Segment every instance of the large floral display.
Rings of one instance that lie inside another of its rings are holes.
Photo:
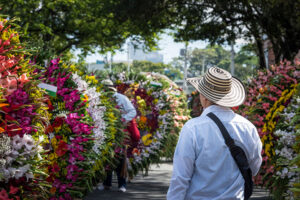
[[[114,141],[117,130],[114,126],[117,120],[112,111],[108,113],[103,95],[99,89],[90,84],[98,82],[89,76],[84,77],[90,81],[85,80],[74,71],[75,66],[69,66],[57,59],[52,59],[51,63],[44,72],[45,83],[56,88],[55,94],[49,97],[49,109],[52,115],[51,120],[51,124],[47,129],[51,145],[51,150],[48,155],[48,158],[51,163],[48,168],[49,177],[47,179],[52,185],[50,191],[51,195],[50,200],[61,199],[71,199],[75,197],[82,198],[87,191],[91,191],[93,186],[104,176],[104,168],[111,163],[113,156],[110,152],[112,144]]]
[[[294,195],[289,188],[297,186],[296,182],[299,181],[299,171],[296,170],[298,161],[290,165],[284,160],[291,161],[297,156],[297,149],[292,148],[296,143],[296,131],[294,122],[290,121],[293,116],[295,116],[296,109],[295,104],[299,104],[295,95],[297,90],[298,82],[300,75],[298,70],[300,65],[297,61],[295,65],[287,62],[281,64],[278,66],[271,66],[270,70],[263,71],[259,71],[257,77],[253,78],[247,88],[248,92],[247,99],[244,105],[239,107],[239,112],[250,120],[257,128],[263,144],[263,163],[260,171],[255,179],[255,183],[269,188],[275,199],[280,199],[287,195],[290,199]],[[299,117],[295,119],[299,121]]]
[[[193,91],[192,93],[188,95],[188,105],[191,111],[190,114],[192,118],[200,116],[203,111],[203,108],[200,101],[200,96],[198,91]]]
[[[154,73],[132,74],[126,77],[125,72],[112,77],[112,79],[117,86],[118,92],[125,94],[131,100],[137,111],[137,115],[136,119],[141,136],[141,139],[136,148],[132,149],[128,156],[129,169],[132,174],[135,174],[139,170],[147,169],[151,163],[159,161],[160,157],[172,157],[174,152],[174,148],[176,145],[179,132],[185,121],[188,120],[186,100],[181,89],[177,87],[174,83],[164,76]]]
[[[19,41],[19,36],[12,25],[12,20],[0,19],[0,96],[1,98],[0,107],[0,199],[43,199],[47,198],[47,184],[45,180],[47,176],[47,163],[44,152],[48,143],[48,139],[45,133],[45,129],[49,123],[49,117],[43,91],[37,87],[38,82],[32,78],[34,66],[30,64],[29,60],[24,58],[30,54]]]

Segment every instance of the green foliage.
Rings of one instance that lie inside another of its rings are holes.
[[[153,72],[165,75],[172,80],[181,79],[183,78],[183,74],[181,73],[179,69],[177,69],[171,65],[169,64],[158,63],[154,63],[149,61],[140,61],[134,60],[132,64],[130,64],[129,68],[131,73],[135,73],[134,74],[142,72]],[[128,64],[126,63],[113,63],[112,66],[112,74],[116,74],[129,71],[128,70]],[[109,69],[109,65],[107,64],[106,63],[105,67],[108,71]],[[97,74],[102,74],[102,76],[106,73],[102,72],[97,72]]]
[[[68,51],[73,48],[81,49],[84,56],[89,52],[94,52],[98,48],[103,52],[115,49],[119,49],[126,39],[130,37],[134,40],[143,40],[150,47],[154,46],[156,42],[158,29],[155,27],[146,29],[138,24],[142,18],[137,18],[134,20],[130,20],[130,16],[126,17],[129,5],[123,5],[123,1],[112,0],[104,0],[100,1],[96,0],[45,0],[41,1],[33,0],[1,0],[0,7],[3,14],[7,14],[10,18],[17,17],[21,18],[19,25],[24,29],[24,33],[23,37],[26,37],[39,53],[39,62],[53,55],[59,55]]]
[[[206,72],[209,67],[216,66],[224,69],[230,72],[231,52],[225,49],[222,46],[216,45],[213,46],[209,45],[206,48],[202,49],[197,48],[193,50],[188,52],[189,66],[188,73],[188,77],[192,77],[199,76]],[[244,81],[246,81],[253,74],[253,70],[258,64],[258,59],[251,45],[247,45],[242,47],[240,51],[236,54],[235,59],[235,76]],[[171,64],[175,68],[183,71],[183,57],[179,57],[175,58]]]
[[[279,62],[280,58],[292,60],[299,50],[300,44],[300,22],[299,17],[300,1],[266,0],[241,0],[218,0],[214,1],[206,0],[201,1],[187,0],[172,0],[158,1],[150,0],[146,1],[134,0],[124,0],[121,4],[128,7],[123,13],[129,13],[128,18],[142,27],[146,29],[151,28],[168,28],[174,30],[174,35],[177,41],[186,41],[207,40],[213,43],[229,43],[241,38],[248,40],[254,41],[260,61],[260,67],[265,68],[263,43],[262,36],[266,35],[272,44],[275,55],[276,62]],[[144,19],[145,23],[139,19]]]

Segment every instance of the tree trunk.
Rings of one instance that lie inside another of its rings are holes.
[[[266,65],[264,53],[263,47],[263,43],[261,39],[260,38],[256,38],[256,43],[258,51],[259,61],[259,68],[262,69],[266,69]]]

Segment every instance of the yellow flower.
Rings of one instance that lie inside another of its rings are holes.
[[[264,140],[265,142],[267,140],[267,136],[265,134],[261,139],[261,141],[264,145]]]
[[[265,152],[268,157],[271,157],[270,153],[269,153],[271,146],[270,144],[265,144]]]
[[[73,65],[69,65],[71,66],[69,67],[71,71],[75,72],[78,71],[75,65],[71,64]]]
[[[152,138],[151,140],[152,137],[152,133],[151,135],[150,133],[145,135],[142,137],[142,140],[145,146],[149,146],[152,142]]]
[[[52,160],[50,161],[55,160],[55,154],[53,153],[52,152],[49,156],[49,160]]]
[[[87,95],[85,94],[83,98],[82,97],[82,101],[87,102],[88,102],[89,99]]]
[[[57,126],[59,127],[55,127],[54,129],[57,134],[61,129],[61,126]]]

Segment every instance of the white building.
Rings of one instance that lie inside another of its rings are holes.
[[[88,63],[86,67],[87,67],[88,71],[91,72],[98,70],[105,70],[104,65],[105,67],[105,62],[103,61],[97,60],[96,63]]]
[[[158,53],[157,51],[149,52],[144,52],[143,48],[143,44],[139,44],[135,46],[131,43],[130,42],[129,49],[129,58],[132,60],[144,61],[148,61],[156,63],[163,62],[163,55]]]

